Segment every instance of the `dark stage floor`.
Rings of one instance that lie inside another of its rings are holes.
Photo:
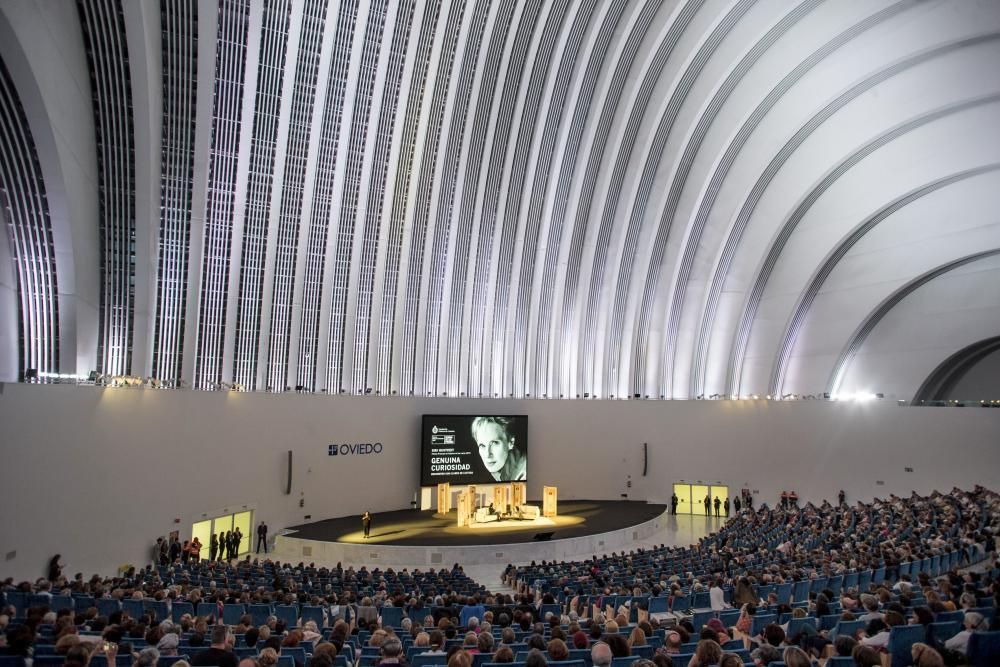
[[[503,544],[531,542],[535,533],[556,531],[553,539],[573,538],[614,531],[641,524],[657,517],[666,510],[666,506],[634,501],[605,501],[576,500],[558,502],[559,516],[551,519],[542,518],[533,522],[508,521],[499,525],[494,523],[471,527],[457,528],[455,510],[443,516],[432,511],[403,510],[373,514],[371,534],[368,540],[363,539],[360,516],[341,517],[290,527],[294,532],[288,537],[321,541],[408,546],[453,546]],[[541,502],[533,501],[529,504],[541,506]]]

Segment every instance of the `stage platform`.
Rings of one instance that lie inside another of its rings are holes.
[[[559,516],[528,521],[509,520],[458,528],[455,511],[442,515],[431,511],[404,510],[374,514],[370,539],[364,539],[359,515],[342,517],[290,527],[291,533],[276,538],[277,558],[295,561],[305,560],[323,564],[344,563],[366,563],[384,566],[429,566],[461,562],[467,564],[521,563],[533,560],[578,558],[584,555],[630,549],[661,531],[669,517],[667,506],[645,502],[573,500],[559,502]],[[545,532],[555,532],[551,541],[536,541],[533,536]]]

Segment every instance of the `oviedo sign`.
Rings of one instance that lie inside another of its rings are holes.
[[[332,444],[328,445],[328,454],[331,456],[354,456],[377,455],[382,453],[383,449],[383,445],[379,442],[373,443],[354,443]]]

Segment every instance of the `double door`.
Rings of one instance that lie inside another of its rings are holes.
[[[205,559],[209,558],[211,538],[213,534],[217,535],[234,530],[238,527],[242,533],[242,539],[239,548],[239,556],[251,551],[251,543],[253,535],[252,511],[247,511],[212,518],[192,524],[192,540],[196,535],[202,544],[201,557]]]
[[[720,503],[720,516],[725,516],[724,504],[728,496],[728,486],[678,483],[674,483],[673,492],[678,498],[677,513],[705,516],[714,516],[715,512],[714,505],[715,499],[718,498]],[[709,508],[706,512],[705,501],[706,495],[709,499]]]

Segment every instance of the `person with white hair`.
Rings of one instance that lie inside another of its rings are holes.
[[[978,612],[967,612],[964,617],[963,629],[954,636],[945,642],[945,648],[959,652],[964,655],[967,651],[969,639],[974,631],[985,631],[989,629],[989,625],[988,621],[984,615]]]
[[[612,664],[613,656],[610,646],[606,643],[602,641],[594,644],[591,650],[592,663],[594,667],[608,667]]]
[[[401,642],[396,636],[389,636],[380,648],[380,657],[377,663],[378,665],[395,664],[399,664],[403,663],[405,659]]]
[[[135,660],[133,667],[156,667],[160,654],[157,648],[153,647],[146,647],[139,652]]]
[[[316,622],[313,620],[308,620],[303,626],[303,635],[302,639],[305,641],[317,642],[322,639],[322,635],[319,631]]]
[[[171,632],[163,635],[156,646],[160,656],[178,656],[179,637],[176,633]]]

